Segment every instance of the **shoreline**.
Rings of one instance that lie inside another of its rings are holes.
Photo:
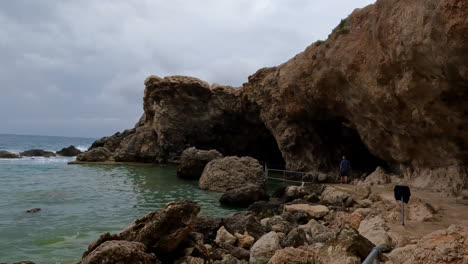
[[[162,163],[154,163],[134,162],[122,162],[110,161],[96,162],[78,161],[77,160],[73,161],[67,162],[68,165],[116,165],[135,166],[149,167],[156,166],[176,166],[176,164]]]

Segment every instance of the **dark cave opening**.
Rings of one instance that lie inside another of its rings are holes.
[[[334,118],[336,119],[322,120],[316,120],[311,122],[314,132],[320,141],[320,144],[327,149],[321,149],[319,154],[324,156],[322,160],[328,161],[321,165],[321,170],[337,169],[342,156],[346,156],[347,159],[350,160],[353,172],[369,173],[374,171],[377,166],[380,166],[388,169],[388,164],[384,161],[374,155],[369,151],[356,130],[345,125],[349,122],[343,118]]]

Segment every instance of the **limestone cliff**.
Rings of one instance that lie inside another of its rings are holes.
[[[151,76],[145,81],[144,114],[134,129],[118,140],[113,137],[100,140],[100,146],[111,145],[115,161],[167,162],[179,155],[187,147],[214,148],[226,155],[248,155],[274,163],[283,160],[288,168],[302,170],[329,170],[335,166],[342,154],[349,156],[355,168],[363,170],[372,169],[377,165],[385,165],[401,173],[416,186],[457,192],[467,185],[468,137],[468,2],[453,0],[378,0],[375,4],[356,10],[336,27],[327,40],[314,43],[290,60],[276,67],[259,69],[241,88],[210,85],[198,79],[178,76],[162,78]]]

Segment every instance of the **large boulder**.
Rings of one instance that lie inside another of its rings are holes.
[[[223,194],[219,200],[222,205],[241,207],[246,207],[250,205],[255,202],[262,200],[268,200],[269,196],[266,192],[264,187],[262,186],[251,184],[246,185],[238,188],[234,188],[230,189]]]
[[[272,231],[263,236],[257,241],[255,242],[250,251],[250,258],[249,263],[256,264],[267,264],[270,259],[280,247],[280,241],[278,236],[276,232]]]
[[[81,151],[72,145],[71,146],[64,148],[59,151],[58,151],[55,153],[61,156],[65,156],[70,157],[76,156],[82,153],[82,151]]]
[[[329,263],[333,263],[354,264],[361,263],[361,260],[365,259],[373,249],[374,244],[364,237],[359,234],[356,230],[350,227],[345,226],[334,239],[329,240],[325,245],[318,250],[317,254],[316,263],[322,264]]]
[[[42,150],[43,149],[30,149],[32,150],[27,150],[23,152],[20,153],[21,156],[31,157],[35,156],[42,157],[55,157],[56,155],[54,152]]]
[[[387,252],[391,250],[392,246],[392,240],[387,232],[389,228],[385,222],[385,220],[380,216],[374,216],[376,217],[368,218],[362,220],[359,226],[359,233],[380,248],[383,252]]]
[[[145,216],[134,221],[133,223],[118,234],[112,235],[108,233],[101,235],[97,241],[90,243],[87,250],[84,255],[85,256],[90,254],[104,242],[112,240],[123,240],[142,243],[149,250],[154,250],[160,253],[166,253],[171,252],[177,248],[182,242],[188,238],[190,233],[194,230],[195,222],[196,217],[200,210],[200,206],[195,202],[190,200],[182,199],[175,202],[168,203],[165,207],[159,210],[151,212]]]
[[[97,147],[78,155],[77,158],[78,161],[89,162],[102,162],[107,161],[111,158],[112,154],[107,148],[103,147]]]
[[[180,159],[180,163],[177,170],[177,176],[186,179],[192,179],[196,180],[199,179],[207,163],[212,160],[224,157],[221,153],[216,150],[200,150],[195,148],[194,146],[183,151]]]
[[[258,160],[248,157],[242,157],[231,156],[213,160],[206,165],[199,182],[200,188],[207,190],[223,192],[233,188],[238,188],[250,183],[263,186],[265,182],[265,178],[263,173],[263,169]]]
[[[146,247],[142,243],[136,242],[122,241],[114,240],[112,241],[107,241],[101,244],[82,260],[77,264],[104,264],[127,263],[152,264],[156,264],[160,263],[154,254],[150,253],[146,253]]]
[[[322,193],[320,199],[322,203],[327,205],[344,206],[349,206],[353,201],[351,196],[350,195],[331,186],[327,186]]]
[[[424,236],[420,239],[416,245],[408,245],[404,247],[393,250],[388,256],[393,264],[463,264],[468,263],[468,228],[453,225],[445,230],[438,230]]]
[[[266,233],[266,229],[256,218],[251,212],[247,212],[243,211],[245,212],[240,212],[228,217],[222,219],[222,221],[226,229],[232,234],[239,233],[243,234],[243,233],[247,232],[256,239],[258,239]]]
[[[17,154],[2,150],[0,150],[0,158],[8,159],[19,158],[21,157]]]

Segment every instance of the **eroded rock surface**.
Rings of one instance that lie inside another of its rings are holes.
[[[20,153],[21,156],[32,157],[38,156],[41,157],[55,157],[56,155],[54,152],[42,150],[43,149],[30,149],[32,150],[27,150],[23,152]]]
[[[78,150],[75,146],[71,145],[71,146],[64,148],[55,153],[61,156],[65,156],[70,157],[76,156],[82,153],[82,151]]]
[[[11,159],[15,158],[19,158],[21,157],[17,154],[2,150],[0,150],[0,158]]]
[[[180,163],[177,169],[177,176],[186,179],[199,179],[207,163],[212,160],[224,157],[221,153],[216,150],[200,150],[193,147],[187,149],[183,151],[181,156]]]
[[[107,241],[103,243],[81,261],[77,264],[104,264],[127,263],[154,264],[160,263],[154,254],[146,253],[146,247],[142,243],[125,241]]]
[[[251,184],[246,185],[238,188],[234,188],[230,189],[223,194],[220,199],[220,203],[224,205],[231,206],[242,207],[246,207],[255,202],[262,200],[268,200],[269,196],[266,192],[264,187],[262,186]]]

